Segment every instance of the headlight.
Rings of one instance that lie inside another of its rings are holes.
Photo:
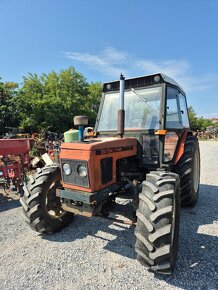
[[[63,170],[66,175],[70,175],[71,171],[71,168],[69,164],[65,163],[64,162],[62,169],[63,167]]]
[[[83,165],[79,165],[77,168],[77,170],[78,174],[82,177],[86,177],[87,175],[87,167]]]

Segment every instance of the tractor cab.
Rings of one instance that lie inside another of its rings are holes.
[[[124,93],[125,126],[124,137],[136,137],[142,148],[142,161],[144,166],[149,165],[156,165],[160,166],[164,163],[169,163],[175,156],[174,155],[178,139],[182,137],[185,130],[190,128],[185,92],[176,81],[165,75],[160,73],[155,75],[145,76],[125,80]],[[96,120],[95,131],[99,132],[100,136],[108,137],[109,136],[117,136],[118,116],[117,112],[119,108],[120,98],[120,81],[114,81],[103,84],[103,93],[98,115]]]
[[[125,118],[125,135],[129,136],[142,131],[150,132],[160,129],[176,129],[189,128],[189,123],[187,109],[185,92],[173,79],[163,74],[157,74],[149,76],[145,76],[132,79],[126,79],[124,89],[125,96],[124,100]],[[103,86],[103,93],[98,115],[96,122],[95,130],[105,135],[116,135],[117,127],[117,112],[119,108],[119,81],[115,81],[113,82],[105,83]]]

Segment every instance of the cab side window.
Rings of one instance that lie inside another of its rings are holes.
[[[181,113],[182,119],[183,127],[188,128],[190,127],[188,115],[188,112],[186,102],[185,96],[180,93],[179,94],[179,100]]]
[[[168,87],[167,90],[167,96],[166,115],[166,128],[169,129],[180,129],[183,127],[182,124],[182,120],[180,106],[178,94],[178,90],[174,89],[175,88]]]

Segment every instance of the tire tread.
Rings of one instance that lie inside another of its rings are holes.
[[[159,171],[153,171],[146,175],[146,179],[143,183],[142,191],[139,196],[139,206],[136,212],[137,220],[137,224],[135,232],[136,240],[136,244],[135,249],[139,262],[148,267],[150,270],[165,274],[171,273],[175,262],[177,250],[178,237],[180,197],[179,177],[176,173]],[[176,206],[175,232],[174,239],[172,242],[172,230],[175,230],[172,226],[173,216],[173,206]]]

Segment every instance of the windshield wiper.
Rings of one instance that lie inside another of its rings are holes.
[[[148,105],[154,112],[154,108],[148,104],[148,102],[137,92],[132,88],[131,89],[145,104],[146,102],[147,107]]]

